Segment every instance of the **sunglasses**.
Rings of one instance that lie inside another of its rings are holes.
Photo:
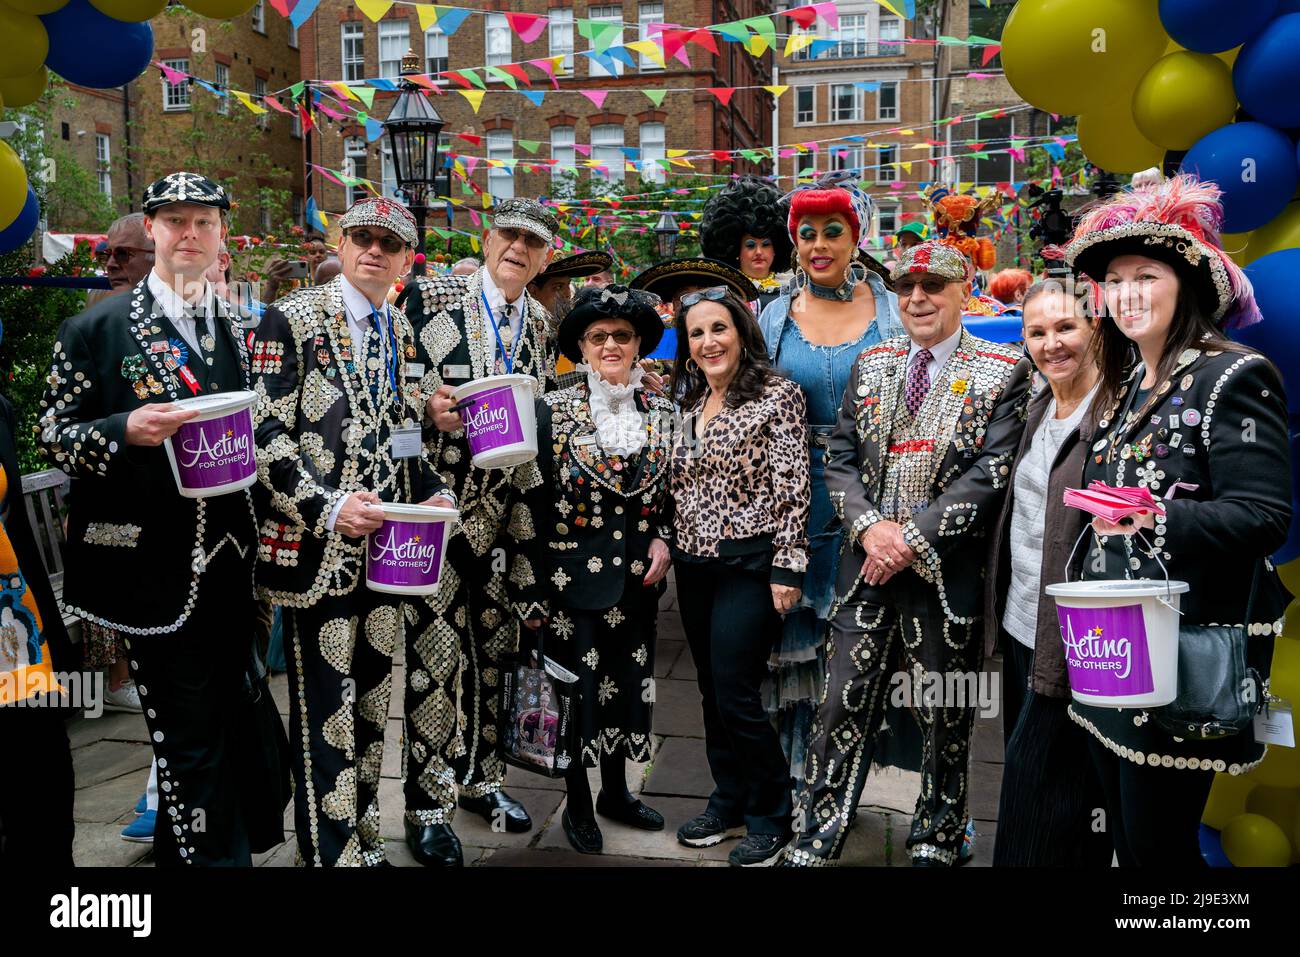
[[[374,242],[378,240],[383,253],[390,255],[395,255],[401,252],[406,248],[406,244],[397,236],[391,233],[379,235],[362,228],[354,228],[348,234],[350,240],[360,249],[367,250],[371,248]]]
[[[946,280],[934,278],[929,278],[922,280],[912,280],[904,278],[894,281],[895,291],[900,299],[909,299],[918,285],[926,295],[935,295],[941,293],[948,284],[958,280]]]
[[[680,300],[683,307],[690,307],[704,300],[719,301],[725,299],[729,291],[727,286],[715,286],[683,295]]]
[[[118,246],[101,251],[96,254],[96,260],[105,264],[111,257],[119,266],[124,266],[133,258],[136,253],[147,254],[152,254],[154,250],[149,250],[137,247]]]
[[[514,243],[522,235],[528,248],[535,251],[545,248],[548,244],[545,240],[535,234],[508,227],[503,227],[496,230],[508,245]]]
[[[618,345],[627,345],[639,336],[629,330],[620,330],[612,333],[598,330],[584,335],[583,339],[598,348],[604,345],[609,338],[613,338]]]

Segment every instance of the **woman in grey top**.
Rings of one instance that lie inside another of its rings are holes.
[[[1091,346],[1097,320],[1058,283],[1048,281],[1032,286],[1024,300],[1023,324],[1026,347],[1046,387],[1031,401],[1026,427],[992,545],[985,620],[987,650],[1002,646],[1006,751],[994,866],[1109,866],[1112,854],[1108,833],[1093,830],[1092,814],[1105,800],[1088,754],[1085,734],[1068,718],[1069,690],[1055,605],[1042,586],[1063,580],[1069,551],[1084,526],[1085,514],[1062,504],[1064,488],[1080,486],[1086,457],[1091,453],[1091,425],[1086,418],[1099,378]]]

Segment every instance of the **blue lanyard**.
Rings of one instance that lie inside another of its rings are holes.
[[[388,337],[387,346],[384,351],[386,369],[393,394],[397,395],[396,355],[395,332],[391,312],[386,305],[385,312],[388,322]],[[372,313],[371,317],[377,333],[382,341],[384,334],[384,329],[377,310],[372,306]]]
[[[497,344],[505,364],[506,374],[511,374],[515,355],[522,337],[524,325],[522,315],[518,330],[515,333],[511,351],[507,355],[499,331],[499,327],[492,309],[486,297],[485,292],[481,291],[481,297],[485,308],[491,321]]]

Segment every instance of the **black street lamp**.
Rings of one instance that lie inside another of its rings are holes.
[[[401,62],[401,91],[384,125],[392,153],[396,182],[416,220],[419,253],[425,253],[426,214],[431,193],[435,196],[438,177],[438,144],[444,121],[419,86],[404,77],[418,73],[419,60],[409,49]],[[417,261],[413,267],[414,274],[421,275],[425,272],[424,263]]]
[[[655,234],[660,258],[665,260],[674,258],[679,235],[681,230],[674,217],[670,211],[664,211],[661,215],[653,230]]]

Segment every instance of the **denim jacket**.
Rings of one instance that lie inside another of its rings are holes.
[[[868,270],[866,280],[874,295],[876,308],[876,317],[873,321],[880,341],[906,334],[900,318],[897,296],[886,288],[883,279],[876,273]],[[779,297],[765,307],[759,319],[759,323],[766,344],[769,357],[773,365],[777,364],[777,353],[786,323],[789,319],[793,284],[787,283],[782,289]]]

